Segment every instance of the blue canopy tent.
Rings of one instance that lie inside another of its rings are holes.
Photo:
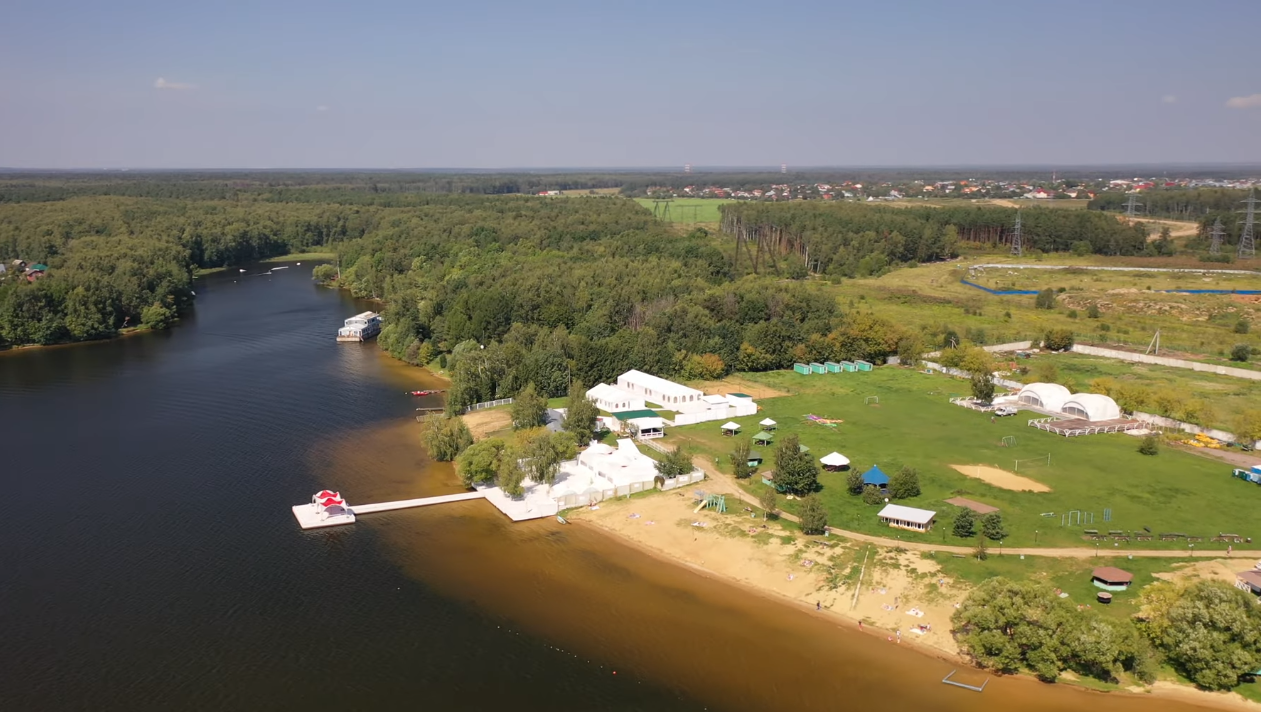
[[[863,474],[863,482],[864,486],[873,485],[883,490],[888,486],[889,478],[878,466],[874,465],[870,469]]]

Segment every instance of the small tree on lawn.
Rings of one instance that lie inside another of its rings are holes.
[[[775,482],[786,492],[800,496],[805,495],[818,489],[818,467],[814,459],[807,453],[801,452],[798,436],[793,434],[786,436],[777,448],[776,457]]]
[[[1141,454],[1152,456],[1158,455],[1159,451],[1159,439],[1157,435],[1153,433],[1144,437],[1140,443],[1138,450]]]
[[[752,473],[752,469],[748,464],[751,451],[751,444],[749,439],[744,438],[737,441],[733,450],[728,456],[732,465],[734,476],[738,479],[746,479],[750,477]]]
[[[979,372],[971,374],[971,391],[973,396],[976,400],[984,403],[988,403],[992,400],[995,390],[995,386],[992,375],[987,372]]]
[[[1247,344],[1241,343],[1234,346],[1230,353],[1230,360],[1238,362],[1246,362],[1250,359],[1252,348]]]
[[[496,483],[503,493],[513,498],[519,498],[525,493],[522,484],[526,474],[519,462],[519,453],[510,449],[504,452],[496,479]]]
[[[759,504],[764,510],[764,519],[777,514],[777,494],[773,486],[767,486],[759,495]]]
[[[917,470],[908,466],[904,466],[890,478],[889,490],[890,496],[894,499],[906,499],[919,496],[921,492]]]
[[[1049,288],[1039,291],[1035,298],[1035,308],[1049,310],[1054,309],[1056,301],[1056,297],[1055,293],[1052,289]]]
[[[811,494],[801,499],[801,503],[799,507],[799,519],[803,533],[810,535],[818,535],[823,533],[827,525],[827,512],[817,495]]]
[[[862,492],[862,498],[864,503],[870,505],[876,505],[881,504],[884,500],[884,496],[880,489],[874,485],[866,485]]]
[[[682,446],[678,446],[654,464],[658,473],[667,479],[673,479],[681,475],[691,472],[693,468],[690,452]]]
[[[511,409],[511,413],[514,430],[524,430],[542,426],[546,424],[546,402],[537,392],[533,383],[529,383],[514,399]]]
[[[1006,533],[1002,517],[1000,512],[995,511],[983,515],[980,520],[982,537],[991,540],[1001,540],[1005,538]]]
[[[846,482],[847,490],[851,495],[860,495],[863,493],[864,485],[862,474],[856,469],[851,469],[847,476]]]
[[[1071,330],[1059,328],[1060,329],[1051,329],[1046,332],[1044,336],[1044,345],[1048,350],[1057,351],[1062,351],[1071,349],[1074,344],[1074,335]]]
[[[953,531],[954,536],[961,538],[969,538],[975,535],[975,517],[972,510],[964,508],[959,513],[954,520]]]
[[[1248,409],[1237,414],[1234,424],[1234,433],[1238,442],[1252,448],[1254,443],[1261,439],[1261,409]]]

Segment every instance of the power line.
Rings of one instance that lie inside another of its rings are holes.
[[[1137,214],[1136,208],[1144,204],[1137,202],[1137,195],[1131,194],[1128,199],[1126,205],[1126,215],[1131,218],[1135,217]]]
[[[1245,218],[1242,222],[1244,226],[1240,238],[1237,254],[1238,259],[1250,259],[1255,257],[1254,218],[1255,206],[1258,201],[1255,196],[1255,187],[1249,192],[1249,197],[1241,202],[1246,204],[1246,209],[1240,212],[1245,212]]]
[[[1210,254],[1215,255],[1220,254],[1224,233],[1224,228],[1219,217],[1215,222],[1210,231],[1210,235],[1211,241],[1209,251]]]

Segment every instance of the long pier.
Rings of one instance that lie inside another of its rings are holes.
[[[435,496],[389,502],[348,506],[340,513],[322,517],[314,503],[294,506],[292,510],[301,527],[305,529],[323,528],[355,523],[357,515],[419,507],[485,498],[485,491],[477,491]]]
[[[357,515],[440,504],[484,498],[485,494],[481,491],[468,492],[420,498],[390,502],[352,506],[351,510]]]

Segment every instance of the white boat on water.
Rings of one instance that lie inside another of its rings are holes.
[[[374,312],[364,312],[345,320],[345,325],[338,330],[337,342],[361,342],[373,338],[379,334],[381,327],[381,316]]]
[[[273,270],[271,271],[287,269],[290,267],[286,266],[278,266],[280,267],[276,267],[270,268]]]

